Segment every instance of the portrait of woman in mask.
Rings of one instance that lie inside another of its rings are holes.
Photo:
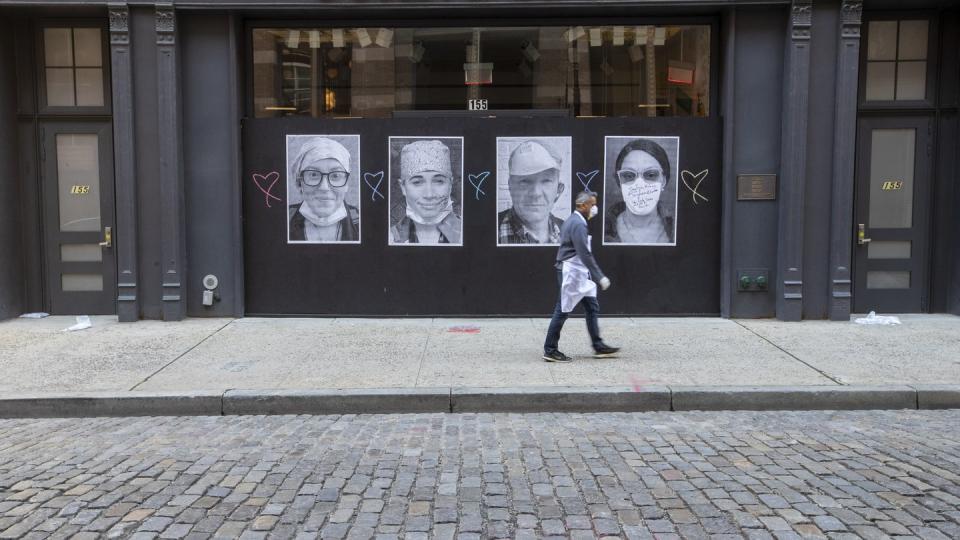
[[[360,243],[359,174],[353,174],[359,168],[359,135],[322,136],[314,135],[288,135],[287,140],[288,174],[287,184],[288,202],[288,243]],[[354,148],[352,152],[346,147]]]
[[[678,137],[637,138],[631,137],[606,137],[607,157],[605,167],[606,189],[604,223],[604,244],[643,245],[675,245],[675,219],[677,202],[676,181],[679,141]]]
[[[391,212],[390,245],[462,245],[462,223],[460,214],[462,207],[462,138],[436,138],[390,137],[391,161],[389,174],[391,179],[389,196]]]

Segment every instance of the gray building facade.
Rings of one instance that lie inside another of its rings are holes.
[[[489,1],[344,1],[193,0],[173,3],[0,0],[0,319],[40,310],[55,314],[116,314],[121,321],[255,315],[379,316],[546,315],[555,299],[549,218],[564,218],[582,188],[599,192],[602,212],[591,224],[594,252],[615,283],[604,302],[605,313],[847,320],[852,312],[960,312],[960,59],[960,2],[875,0]]]

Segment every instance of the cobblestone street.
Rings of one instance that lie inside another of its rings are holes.
[[[0,421],[0,538],[94,538],[98,537],[171,538],[316,538],[709,538],[960,538],[960,411],[889,411],[885,412],[567,414],[494,415],[482,414],[69,419]]]

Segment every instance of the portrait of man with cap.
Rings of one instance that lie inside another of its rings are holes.
[[[435,245],[462,245],[462,222],[458,213],[463,201],[454,201],[455,194],[462,194],[462,138],[436,138],[390,137],[391,158],[390,173],[391,180],[390,201],[392,221],[389,240],[391,245],[406,244]]]
[[[288,202],[293,185],[302,202],[288,204],[288,242],[319,243],[360,243],[360,213],[358,208],[346,202],[347,194],[353,189],[354,194],[359,193],[358,174],[350,174],[359,162],[359,155],[355,158],[342,142],[346,142],[359,150],[359,135],[319,136],[288,135],[287,139],[288,151],[288,185]]]
[[[502,194],[505,184],[509,195],[509,207],[498,212],[498,245],[558,245],[560,241],[560,230],[564,220],[556,215],[555,211],[568,212],[569,206],[560,204],[570,182],[569,167],[564,167],[565,162],[569,165],[570,137],[549,137],[529,139],[504,138],[498,138],[498,155],[501,159],[498,165],[498,186]],[[508,150],[509,154],[504,168],[503,158]],[[558,155],[557,149],[561,149],[564,155]]]

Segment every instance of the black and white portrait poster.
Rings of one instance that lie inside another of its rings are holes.
[[[676,246],[679,137],[641,137],[605,136],[603,245]]]
[[[497,137],[497,246],[557,246],[560,241],[560,227],[571,212],[571,137]]]
[[[390,218],[389,245],[411,245],[462,246],[463,192],[463,137],[417,137],[391,136],[389,140],[390,161],[389,168],[389,197]]]
[[[288,210],[287,233],[287,243],[336,243],[359,244],[361,220],[359,200],[360,192],[360,135],[286,135],[286,161],[287,171],[286,186]]]

